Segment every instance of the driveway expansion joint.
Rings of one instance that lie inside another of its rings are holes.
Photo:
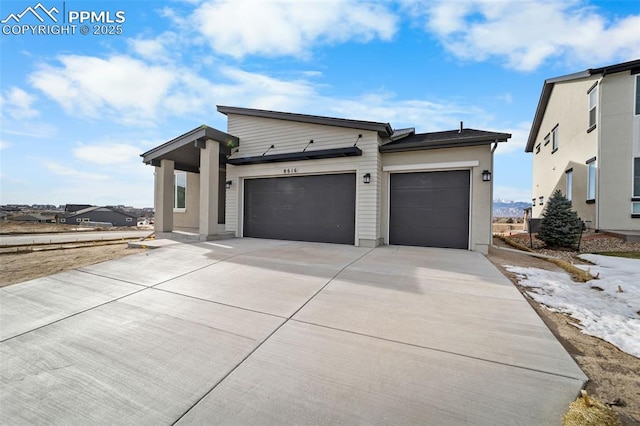
[[[148,290],[147,286],[136,291],[127,294],[90,307],[66,316],[62,318],[59,318],[49,323],[36,327],[32,329],[15,335],[2,340],[0,340],[0,344],[16,338],[38,330],[79,315],[112,303],[118,301],[122,299],[139,293]]]
[[[373,251],[373,247],[366,252],[343,267],[320,288],[311,296],[293,313],[288,317],[277,327],[251,351],[222,377],[190,407],[171,424],[175,425],[212,392],[260,348],[265,343],[286,324],[303,308],[312,300],[325,288],[347,268]],[[255,250],[256,252],[260,250]]]
[[[583,381],[583,379],[561,374],[551,372],[533,368],[512,364],[493,360],[442,349],[438,348],[430,347],[408,342],[391,339],[373,335],[324,325],[302,320],[295,319],[291,319],[291,321],[309,325],[347,333],[360,336],[367,337],[387,342],[399,344],[426,350],[438,352],[461,357],[489,363],[540,373],[579,381]]]

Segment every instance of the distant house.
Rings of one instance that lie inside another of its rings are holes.
[[[37,213],[33,213],[31,214],[26,214],[10,217],[7,219],[14,221],[28,222],[39,223],[55,223],[55,216],[39,214]]]
[[[67,213],[71,213],[86,209],[95,206],[88,204],[66,204],[64,208],[64,212]]]
[[[573,208],[589,227],[598,230],[640,230],[640,60],[627,62],[548,79],[544,83],[525,151],[532,154],[533,166],[533,202],[532,217],[541,217],[546,202],[555,190],[560,190],[571,201]]]
[[[65,213],[64,217],[60,221],[61,223],[72,224],[76,224],[90,222],[110,223],[114,226],[137,226],[137,217],[124,213],[109,207],[102,207],[92,206],[94,207],[89,207],[69,213]]]

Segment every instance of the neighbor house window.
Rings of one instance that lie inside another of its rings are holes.
[[[551,134],[552,144],[552,152],[555,152],[558,148],[558,142],[559,144],[558,137],[558,125],[556,125],[556,127],[552,130]]]
[[[186,210],[186,172],[176,172],[174,175],[174,210]]]
[[[597,82],[591,89],[588,93],[589,113],[589,128],[588,126],[589,131],[596,127],[597,115],[597,107],[598,97]]]
[[[544,203],[544,198],[545,197],[541,196],[539,198],[539,205],[543,205]]]
[[[640,157],[634,158],[633,173],[633,186],[632,211],[633,217],[640,217]]]
[[[536,147],[536,154],[540,153],[541,146],[539,143]]]
[[[588,169],[587,182],[587,201],[591,201],[595,200],[596,194],[596,178],[597,166],[595,157],[587,162]]]
[[[636,75],[635,99],[635,113],[636,115],[640,115],[640,75]]]
[[[131,222],[132,220],[133,219],[129,217],[127,218],[126,219],[127,222]]]
[[[634,157],[633,174],[633,197],[640,197],[640,157],[636,157],[635,159]]]
[[[544,139],[544,146],[548,145],[550,141],[550,134],[547,134]]]
[[[570,169],[566,171],[566,197],[570,202],[572,199],[573,173],[573,169]]]

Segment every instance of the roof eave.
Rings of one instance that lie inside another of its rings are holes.
[[[214,140],[224,144],[232,143],[237,145],[239,142],[239,138],[208,126],[203,125],[165,143],[142,154],[141,155],[144,163],[149,164],[153,160],[167,154],[172,151],[183,146],[200,141]]]
[[[539,102],[536,111],[525,149],[525,153],[533,152],[533,148],[538,135],[539,129],[553,87],[556,83],[575,80],[592,76],[598,74],[604,75],[627,71],[636,72],[640,72],[640,59],[626,62],[599,68],[595,68],[575,73],[557,77],[545,80]]]
[[[477,146],[498,143],[507,142],[507,139],[511,138],[511,134],[499,134],[503,136],[492,139],[488,139],[484,138],[480,139],[470,139],[460,142],[453,143],[450,141],[443,141],[441,142],[428,144],[424,142],[417,142],[401,144],[389,144],[380,146],[379,151],[383,153],[413,151],[437,149],[454,148]]]
[[[224,115],[233,114],[275,119],[340,127],[362,130],[376,131],[382,137],[388,137],[393,133],[393,129],[389,123],[376,122],[329,117],[274,111],[235,107],[218,105],[217,110]]]

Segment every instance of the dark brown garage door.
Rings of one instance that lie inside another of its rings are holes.
[[[244,236],[249,237],[332,243],[354,244],[355,226],[355,191],[356,183],[355,174],[336,174],[332,175],[298,176],[294,177],[247,179],[244,183]]]
[[[469,171],[458,171],[407,173],[390,174],[390,244],[402,245],[454,248],[468,249],[469,221],[470,176]]]

